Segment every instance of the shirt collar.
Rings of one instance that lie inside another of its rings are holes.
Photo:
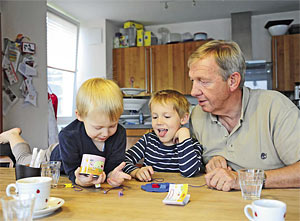
[[[249,102],[250,94],[250,88],[243,86],[242,93],[243,91],[242,98],[242,104],[241,115],[240,120],[242,121],[244,120],[244,116]]]

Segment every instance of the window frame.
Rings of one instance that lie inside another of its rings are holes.
[[[77,26],[77,36],[76,47],[75,66],[75,70],[68,70],[57,68],[50,66],[48,66],[48,60],[47,63],[47,71],[48,73],[48,68],[50,68],[63,71],[75,73],[74,74],[73,97],[72,116],[68,117],[61,117],[57,116],[57,123],[59,130],[73,121],[76,117],[75,113],[76,103],[77,82],[78,66],[78,58],[79,40],[80,24],[79,22],[64,14],[51,7],[48,4],[47,9],[47,13],[49,12]],[[46,28],[48,32],[48,26],[46,22]],[[47,77],[47,86],[48,84],[48,75]]]

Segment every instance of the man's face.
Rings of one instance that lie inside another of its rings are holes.
[[[189,76],[193,83],[191,95],[198,99],[198,104],[202,107],[203,111],[211,113],[217,115],[222,112],[223,108],[226,106],[226,102],[230,95],[230,91],[228,81],[224,81],[219,73],[220,69],[216,63],[213,56],[209,56],[205,58],[194,63],[190,67]]]
[[[88,136],[94,141],[99,142],[103,142],[105,141],[116,132],[118,124],[118,121],[113,122],[109,120],[108,116],[102,113],[100,113],[96,111],[92,111],[83,119],[78,116],[77,115],[78,120],[82,121],[84,124],[85,129]]]

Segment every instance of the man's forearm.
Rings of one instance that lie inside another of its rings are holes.
[[[271,170],[269,170],[265,171],[266,175],[265,188],[281,188],[296,187],[300,187],[300,160],[296,163],[282,168]]]

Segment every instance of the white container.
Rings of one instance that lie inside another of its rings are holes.
[[[201,32],[197,32],[199,33],[195,33],[194,36],[194,41],[201,40],[206,40],[207,38],[207,33]]]
[[[271,36],[277,36],[286,34],[287,31],[289,26],[284,24],[280,24],[282,25],[275,25],[268,28],[268,30]]]
[[[182,41],[181,36],[181,34],[177,33],[168,33],[167,38],[167,43],[177,43]]]

